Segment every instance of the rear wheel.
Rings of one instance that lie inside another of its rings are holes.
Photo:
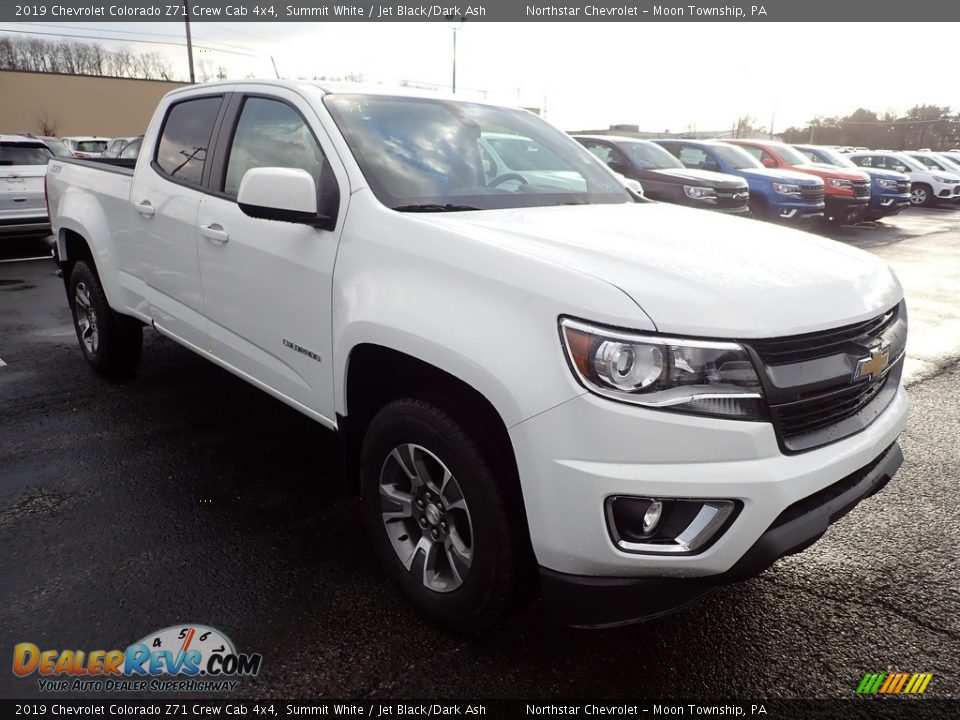
[[[935,197],[930,186],[923,184],[913,184],[911,191],[911,203],[915,206],[931,206],[935,201]]]
[[[139,362],[142,346],[142,326],[137,320],[117,313],[110,308],[98,277],[84,260],[73,264],[70,275],[70,301],[75,328],[80,346],[85,358],[95,371],[104,375],[119,377],[129,375]]]
[[[503,483],[483,439],[472,434],[450,412],[427,399],[398,399],[380,410],[368,426],[361,454],[361,475],[365,517],[381,562],[410,602],[433,621],[450,630],[472,632],[498,621],[516,588],[519,560],[518,522],[512,519]]]

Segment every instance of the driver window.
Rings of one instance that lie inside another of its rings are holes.
[[[263,98],[252,97],[245,100],[234,135],[230,149],[223,191],[230,195],[236,196],[241,180],[248,169],[262,167],[275,167],[306,169],[319,185],[325,158],[315,138],[303,119],[294,109],[282,102]]]
[[[610,147],[597,143],[586,143],[588,150],[607,165],[613,158],[612,150]]]
[[[762,162],[763,158],[766,153],[759,148],[753,146],[745,145],[739,145],[740,148],[744,150],[758,160]]]

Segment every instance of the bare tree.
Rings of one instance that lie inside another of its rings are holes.
[[[55,136],[58,128],[58,121],[55,119],[51,119],[47,110],[42,108],[36,119],[37,125],[40,129],[40,134],[44,136]]]

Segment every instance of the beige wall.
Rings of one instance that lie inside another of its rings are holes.
[[[108,137],[139,135],[143,133],[160,98],[170,90],[183,86],[183,83],[6,71],[0,71],[0,134],[28,131],[39,135],[41,131],[41,118],[46,116],[54,127],[56,136],[89,135]]]

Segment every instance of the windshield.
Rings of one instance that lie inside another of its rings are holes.
[[[892,158],[898,160],[908,167],[916,171],[926,172],[929,168],[915,160],[914,158],[906,155],[897,155]]]
[[[787,145],[776,144],[771,146],[778,152],[786,163],[790,165],[805,165],[810,163],[809,159],[797,150]]]
[[[728,165],[735,169],[742,169],[763,168],[764,166],[759,161],[744,150],[736,146],[720,143],[714,145],[710,145],[711,149]]]
[[[626,203],[634,201],[616,179],[573,139],[528,112],[479,104],[432,99],[342,94],[325,95],[324,101],[344,136],[373,192],[388,207],[405,210],[443,210],[494,209],[569,204]]]
[[[939,159],[948,171],[955,172],[960,171],[960,157],[954,158],[948,155],[938,155],[938,161]]]
[[[650,142],[620,142],[616,145],[629,156],[631,160],[639,169],[648,170],[684,168],[683,164],[669,152],[660,146]]]
[[[51,152],[43,145],[30,145],[15,143],[1,143],[0,148],[0,166],[11,166],[46,165],[52,156]]]
[[[821,163],[837,166],[858,169],[857,165],[843,155],[830,148],[817,148],[813,150],[800,151],[802,154],[811,156],[808,162]]]
[[[72,153],[66,145],[61,140],[49,140],[44,143],[56,157],[72,157]]]

